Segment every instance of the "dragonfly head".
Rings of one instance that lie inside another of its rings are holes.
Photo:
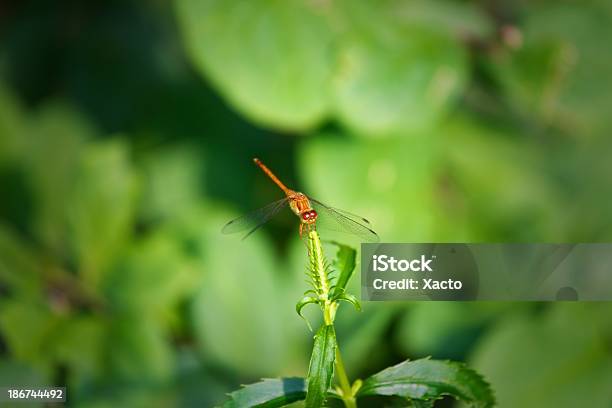
[[[309,224],[311,224],[315,222],[318,214],[315,210],[311,209],[306,211],[302,212],[301,217],[303,222]]]

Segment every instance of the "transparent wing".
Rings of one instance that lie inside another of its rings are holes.
[[[283,199],[273,202],[263,207],[243,216],[237,218],[227,223],[222,229],[222,233],[226,234],[230,234],[248,231],[246,235],[242,238],[245,239],[273,217],[288,204],[288,198],[283,198]]]
[[[326,208],[326,209],[330,209],[335,211],[348,218],[358,223],[363,224],[366,226],[370,226],[370,221],[365,218],[361,216],[336,207],[332,207],[322,203],[317,200],[312,199],[308,198],[312,201]]]
[[[369,225],[369,221],[362,217],[345,211],[328,206],[315,199],[309,197],[311,204],[318,214],[316,224],[317,228],[328,229],[328,230],[342,232],[355,235],[367,242],[379,242],[379,237],[373,230],[364,224]]]

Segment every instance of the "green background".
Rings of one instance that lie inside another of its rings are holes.
[[[287,210],[246,241],[219,233],[229,219],[283,197],[281,193],[250,161],[257,155],[289,185],[328,203],[368,217],[384,242],[606,242],[612,238],[612,117],[612,5],[604,0],[512,2],[497,1],[195,0],[147,2],[11,1],[0,4],[0,384],[67,385],[70,406],[97,407],[209,406],[222,402],[227,392],[263,377],[306,375],[312,335],[293,309],[304,290],[305,249],[297,234],[297,219]],[[491,382],[501,407],[610,407],[612,403],[612,306],[604,303],[422,303],[365,304],[361,314],[345,306],[338,313],[338,339],[351,378],[362,377],[405,359],[429,356],[467,361]]]

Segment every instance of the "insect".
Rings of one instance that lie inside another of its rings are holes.
[[[247,232],[243,239],[248,237],[289,204],[290,209],[300,218],[300,236],[318,227],[335,231],[343,232],[357,236],[367,242],[378,242],[380,237],[369,227],[370,223],[367,219],[340,209],[328,206],[315,199],[300,192],[287,188],[265,164],[255,157],[254,162],[286,195],[283,199],[273,202],[253,212],[228,222],[222,229],[223,233],[228,234],[242,232]]]

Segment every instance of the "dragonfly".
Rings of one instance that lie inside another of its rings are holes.
[[[251,235],[288,205],[295,215],[299,216],[300,222],[299,232],[301,236],[319,227],[330,230],[351,234],[367,242],[379,242],[379,237],[370,227],[370,222],[366,219],[350,212],[329,206],[303,193],[295,191],[285,186],[275,174],[258,158],[254,158],[254,163],[285,193],[285,197],[250,213],[230,221],[223,227],[222,232],[226,234],[245,232],[244,239]]]

